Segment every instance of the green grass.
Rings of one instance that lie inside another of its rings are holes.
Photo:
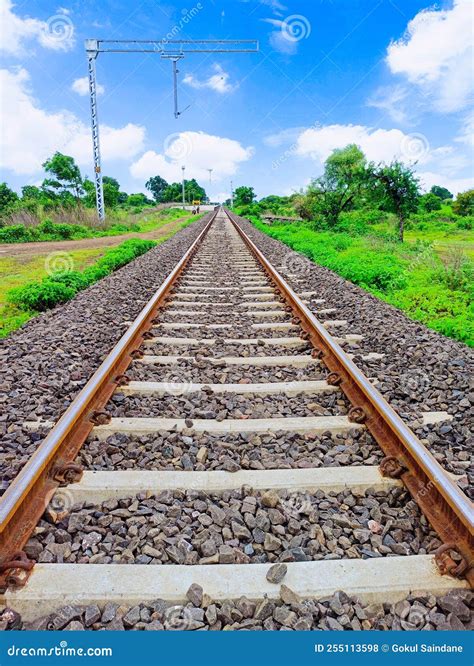
[[[36,282],[47,276],[46,256],[42,255],[31,257],[0,258],[0,338],[5,337],[32,318],[33,313],[26,312],[11,303],[7,303],[7,293],[12,289]],[[94,248],[96,249],[78,250],[68,252],[69,261],[74,270],[82,270],[91,264],[105,252],[106,248]]]
[[[45,254],[31,257],[20,256],[11,258],[5,257],[0,257],[0,338],[5,337],[28,321],[38,313],[33,309],[24,309],[7,298],[8,293],[20,288],[37,284],[49,276],[48,269],[52,269]],[[96,264],[111,249],[103,247],[90,249],[72,250],[59,255],[65,258],[68,266],[74,274],[77,272],[82,273]],[[155,246],[161,244],[180,230],[199,220],[202,216],[177,215],[174,213],[166,218],[161,227],[173,221],[178,222],[168,232],[154,241]],[[153,220],[143,220],[144,227],[154,224]]]
[[[62,223],[57,223],[47,219],[37,226],[27,226],[20,224],[0,228],[0,243],[12,243],[41,242],[65,240],[75,240],[108,236],[114,236],[133,232],[144,233],[155,231],[172,222],[181,218],[188,220],[190,213],[181,209],[165,209],[160,211],[152,210],[146,210],[138,215],[132,215],[123,211],[115,211],[107,221],[105,226],[101,228],[88,226],[80,224]],[[191,216],[195,220],[197,216]]]
[[[474,264],[468,255],[474,239],[472,232],[455,229],[450,233],[434,229],[407,231],[407,243],[401,244],[391,239],[390,229],[383,225],[376,225],[372,233],[355,233],[313,230],[309,224],[276,224],[269,226],[254,218],[253,222],[259,230],[281,241],[319,264],[328,268],[405,312],[408,316],[445,335],[474,347],[474,321],[473,286]],[[433,234],[443,233],[448,235],[434,238]]]

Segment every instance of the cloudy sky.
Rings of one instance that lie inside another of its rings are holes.
[[[92,175],[87,68],[83,42],[87,38],[118,39],[259,39],[259,54],[191,54],[179,63],[181,117],[174,119],[171,64],[156,54],[100,54],[97,63],[103,173],[116,177],[127,192],[144,191],[145,179],[158,173],[169,181],[181,179],[181,166],[186,165],[186,176],[200,179],[214,198],[225,198],[231,185],[252,184],[260,197],[271,193],[288,194],[302,187],[322,172],[322,163],[334,148],[357,142],[372,161],[388,161],[398,158],[415,164],[425,188],[440,183],[455,192],[472,187],[473,85],[472,60],[472,0],[442,0],[433,6],[422,0],[214,0],[162,2],[155,0],[76,0],[59,5],[51,0],[0,0],[1,42],[1,178],[14,187],[42,182],[42,162],[57,150],[74,156],[84,174]]]

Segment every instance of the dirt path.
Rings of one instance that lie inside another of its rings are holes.
[[[53,252],[86,249],[115,246],[128,239],[133,238],[140,238],[157,240],[177,230],[186,218],[179,218],[172,221],[158,229],[150,232],[132,232],[114,236],[108,236],[75,240],[37,242],[4,244],[0,244],[0,258],[5,257],[12,258],[22,256],[26,257],[47,254]]]

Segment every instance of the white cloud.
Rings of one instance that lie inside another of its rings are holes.
[[[444,174],[427,171],[425,172],[420,172],[417,174],[420,180],[420,184],[423,190],[429,191],[433,185],[437,185],[445,187],[455,195],[459,192],[462,192],[468,189],[472,189],[474,185],[474,178],[452,178]]]
[[[281,20],[270,18],[266,18],[261,20],[275,27],[270,33],[269,40],[270,44],[275,51],[288,55],[294,55],[297,51],[298,45],[298,41],[289,39],[285,31],[285,22]]]
[[[349,144],[355,144],[359,146],[370,161],[387,163],[397,159],[414,166],[427,190],[434,184],[444,185],[454,192],[461,191],[473,186],[473,178],[465,177],[463,170],[469,167],[471,161],[467,156],[452,145],[432,146],[424,135],[416,133],[405,133],[398,129],[376,129],[360,125],[333,125],[313,127],[301,131],[289,150],[281,155],[306,157],[315,161],[321,166],[333,150],[343,148]],[[286,136],[291,139],[295,128],[291,128],[266,139],[266,143],[272,145],[280,145],[282,140]],[[458,141],[463,141],[465,137],[461,136]]]
[[[472,51],[472,0],[454,0],[453,7],[447,10],[438,10],[430,8],[418,13],[408,24],[406,34],[399,40],[391,43],[388,48],[386,59],[392,73],[403,75],[425,95],[432,99],[437,110],[443,112],[453,112],[464,108],[468,105],[473,86]]]
[[[407,162],[425,163],[432,158],[433,151],[430,151],[427,138],[420,134],[406,134],[398,129],[375,129],[360,125],[343,125],[336,124],[307,129],[300,134],[296,142],[296,155],[306,156],[323,163],[334,149],[344,147],[349,144],[354,143],[359,146],[369,160],[377,162],[381,161],[388,162],[397,159]]]
[[[212,70],[213,68],[214,73],[204,80],[199,80],[191,74],[186,75],[183,82],[196,89],[203,89],[207,88],[219,93],[223,94],[232,92],[236,89],[237,85],[232,85],[229,81],[230,75],[218,64],[214,64]]]
[[[71,91],[75,92],[81,96],[87,96],[89,93],[89,81],[87,76],[85,76],[74,80],[71,86]],[[96,84],[96,93],[99,95],[105,93],[105,88],[100,84]]]
[[[28,17],[23,18],[17,15],[12,11],[15,6],[10,0],[0,0],[0,21],[2,28],[2,37],[0,49],[5,53],[12,55],[21,55],[25,53],[25,43],[34,40],[44,47],[49,49],[66,51],[72,49],[75,43],[74,34],[74,26],[72,21],[66,13],[61,12],[51,17],[46,21]]]
[[[377,108],[388,113],[390,118],[396,122],[403,123],[407,118],[406,101],[409,94],[408,88],[403,85],[396,85],[392,86],[383,86],[377,89],[367,101],[369,107]]]
[[[0,158],[2,167],[18,174],[34,175],[42,171],[41,164],[57,150],[66,154],[72,155],[81,166],[89,166],[92,160],[92,145],[89,126],[81,121],[72,113],[65,110],[50,112],[43,109],[33,97],[28,87],[29,75],[24,68],[11,71],[6,69],[0,70],[0,92],[9,103],[2,108],[2,131],[0,135]],[[101,149],[104,160],[130,159],[143,149],[145,131],[143,127],[128,123],[125,127],[116,129],[103,125],[101,129]]]
[[[469,147],[474,148],[474,111],[472,111],[464,117],[462,125],[460,134],[456,137],[455,141],[467,144]]]
[[[205,181],[209,178],[208,168],[213,167],[212,181],[221,181],[237,172],[239,164],[248,160],[254,153],[252,146],[245,148],[236,140],[207,134],[203,132],[185,131],[168,137],[162,153],[158,153],[152,150],[145,152],[130,168],[131,175],[137,179],[147,179],[151,176],[159,174],[169,182],[176,182],[182,179],[181,165],[186,165],[185,177]]]
[[[263,142],[267,145],[271,147],[277,147],[291,143],[295,142],[299,136],[306,128],[302,127],[292,127],[290,128],[284,129],[276,133],[264,137]]]

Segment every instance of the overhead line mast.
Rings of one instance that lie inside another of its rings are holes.
[[[97,213],[100,221],[105,220],[105,208],[103,192],[99,129],[97,108],[96,71],[96,59],[100,53],[155,53],[166,59],[170,59],[173,67],[174,109],[175,118],[179,117],[182,112],[178,110],[177,83],[177,62],[187,54],[194,53],[255,53],[259,51],[259,45],[257,40],[166,40],[109,40],[87,39],[84,44],[88,61],[88,70],[91,116],[91,122]]]

